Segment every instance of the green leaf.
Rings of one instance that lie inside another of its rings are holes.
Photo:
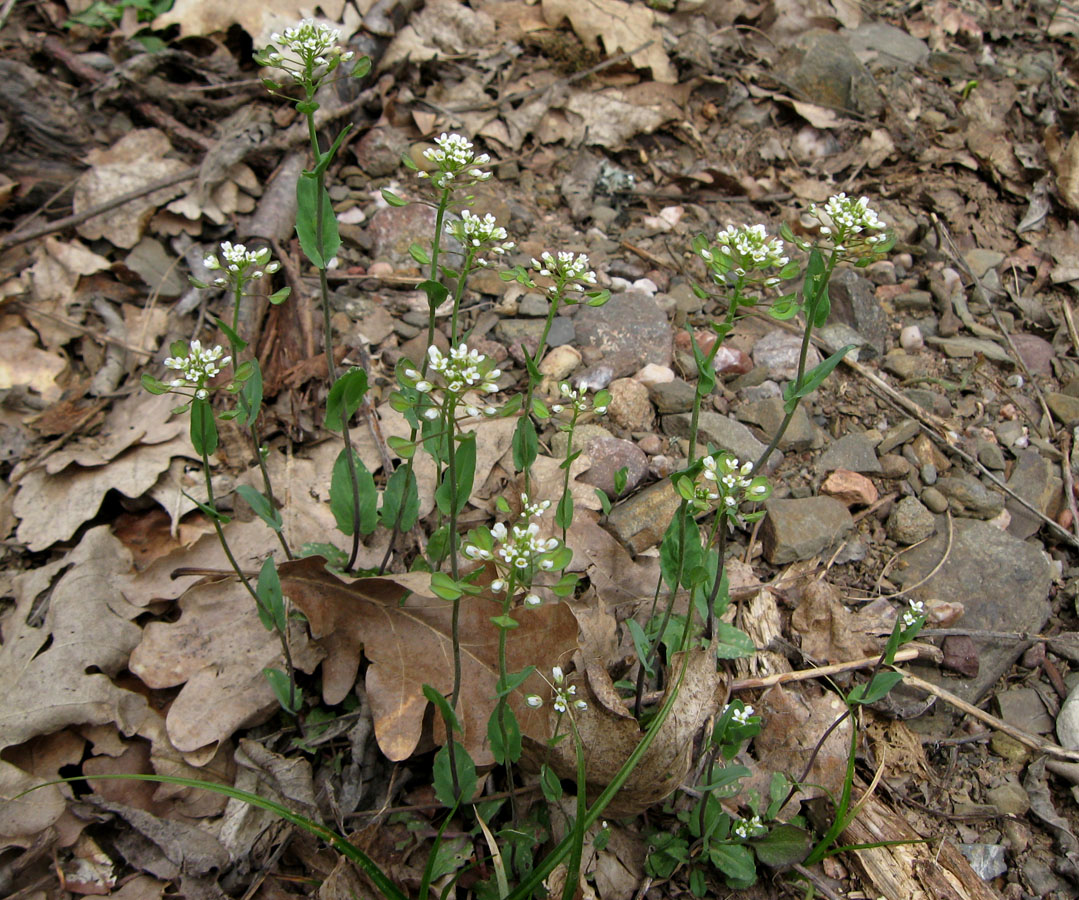
[[[554,584],[549,586],[551,591],[557,596],[563,597],[570,596],[575,592],[579,580],[579,576],[573,573],[566,573]]]
[[[367,374],[362,368],[352,367],[335,381],[329,392],[324,420],[325,428],[340,433],[361,404],[368,389]]]
[[[295,689],[294,705],[290,702],[291,684],[286,673],[274,668],[264,668],[263,673],[271,687],[281,707],[288,713],[292,715],[297,715],[302,707],[302,692],[298,685]]]
[[[574,511],[574,505],[572,493],[568,490],[563,493],[556,507],[554,521],[556,526],[563,529],[568,529],[572,523]]]
[[[317,226],[319,187],[317,179],[309,173],[303,173],[297,182],[297,210],[296,229],[303,252],[310,262],[318,269],[325,269],[330,259],[332,259],[340,245],[337,223],[329,195],[325,188],[321,188],[322,206],[322,240],[320,246],[317,240]]]
[[[281,585],[273,557],[269,556],[264,562],[261,568],[256,588],[259,604],[258,610],[261,622],[267,630],[276,630],[282,634],[286,633],[287,625],[285,608]]]
[[[396,525],[401,532],[408,532],[417,520],[420,506],[416,476],[411,466],[404,465],[398,467],[387,481],[383,494],[380,516],[384,527],[392,528]]]
[[[254,359],[250,361],[252,365],[250,376],[244,381],[241,391],[242,398],[246,401],[247,413],[244,423],[249,428],[255,423],[260,412],[263,398],[263,379],[258,361]]]
[[[644,665],[648,659],[650,651],[650,644],[646,635],[638,622],[634,619],[626,619],[626,625],[630,633],[639,662]],[[653,670],[650,666],[646,666],[646,673],[650,678],[654,674]]]
[[[280,511],[273,507],[265,495],[251,486],[246,484],[237,486],[236,491],[252,509],[258,517],[264,521],[268,526],[276,532],[280,532],[283,527],[283,521]]]
[[[218,444],[218,432],[216,426],[213,408],[207,400],[197,399],[192,401],[191,411],[190,434],[193,447],[200,456],[210,456],[216,451]]]
[[[356,452],[352,452],[355,467],[359,498],[359,511],[356,517],[355,499],[351,477],[349,473],[347,451],[342,448],[336,460],[332,471],[330,491],[330,506],[339,530],[347,536],[351,536],[358,519],[360,535],[373,533],[377,524],[377,504],[378,496],[373,477]]]
[[[803,862],[812,847],[812,839],[808,832],[792,824],[782,823],[774,826],[768,834],[752,841],[751,845],[759,861],[770,866],[791,866]]]
[[[141,377],[142,386],[150,393],[156,395],[161,395],[169,392],[170,387],[158,379],[148,374],[143,374]]]
[[[381,188],[381,194],[384,200],[392,207],[402,207],[407,206],[409,201],[403,199],[392,192],[385,188]]]
[[[545,799],[552,805],[557,803],[563,797],[563,789],[560,781],[557,775],[551,767],[544,762],[541,767],[540,775],[541,788]]]
[[[302,545],[299,554],[300,558],[307,558],[313,556],[321,556],[327,561],[327,568],[343,569],[347,564],[349,554],[332,544],[321,542],[309,542]]]
[[[488,722],[488,736],[492,753],[497,764],[515,763],[520,759],[522,751],[522,741],[520,728],[512,708],[507,704],[497,704]],[[503,741],[503,730],[506,734]],[[498,720],[501,719],[501,727]]]
[[[768,313],[771,317],[781,321],[792,319],[801,309],[801,304],[798,300],[796,294],[789,294],[775,300],[768,308]]]
[[[729,623],[718,621],[716,625],[718,642],[716,651],[717,659],[729,659],[748,658],[754,656],[756,652],[756,648],[751,638],[744,632]]]
[[[422,266],[430,265],[431,260],[430,255],[419,243],[412,243],[409,248],[409,253],[413,260]]]
[[[444,695],[429,684],[422,684],[422,690],[423,694],[428,701],[435,705],[444,721],[447,721],[452,731],[456,733],[463,733],[460,723],[455,712]]]
[[[319,109],[319,104],[312,100],[302,100],[295,103],[295,108],[300,114],[305,116],[314,114]]]
[[[734,889],[746,889],[756,882],[756,869],[753,855],[747,846],[736,844],[712,844],[709,848],[709,857],[712,865],[722,873],[728,886]]]
[[[369,56],[365,55],[358,58],[349,77],[354,78],[361,78],[366,76],[371,71],[372,65],[372,61]]]
[[[458,582],[453,579],[444,573],[436,572],[432,574],[430,585],[433,592],[442,599],[453,601],[461,597],[464,592]]]
[[[450,515],[452,504],[454,514],[459,514],[464,508],[471,494],[475,475],[476,455],[476,432],[471,432],[462,437],[454,456],[454,478],[451,482],[449,467],[444,470],[442,480],[435,493],[435,499],[439,509],[445,515]]]
[[[404,459],[409,459],[414,455],[416,447],[415,442],[411,441],[406,438],[398,436],[387,436],[387,445],[400,457]]]
[[[425,292],[427,296],[430,309],[436,309],[443,304],[449,295],[448,288],[444,285],[437,281],[431,280],[426,280],[418,285],[419,289]]]
[[[467,801],[471,799],[476,789],[476,772],[474,763],[464,747],[455,740],[441,748],[435,756],[433,768],[433,782],[436,799],[446,807],[451,808],[457,804],[458,797],[454,794],[450,763],[451,751],[456,765],[461,800]]]
[[[623,466],[614,473],[614,484],[616,496],[620,496],[625,489],[628,479],[628,466]]]
[[[511,616],[507,614],[503,614],[491,618],[492,623],[497,627],[504,630],[511,630],[519,627],[519,623]]]
[[[797,405],[797,401],[816,390],[850,350],[854,349],[855,345],[851,344],[843,347],[830,356],[804,375],[801,387],[795,387],[793,383],[788,383],[788,390],[784,394],[785,401],[784,406],[786,412],[790,413]]]
[[[512,438],[512,452],[515,471],[523,472],[531,467],[538,455],[538,436],[534,424],[528,415],[524,415],[519,419]]]
[[[286,286],[271,294],[268,299],[271,304],[276,305],[282,304],[291,295],[291,287]]]
[[[248,346],[247,342],[240,338],[236,332],[222,320],[218,318],[214,321],[218,328],[227,338],[234,353],[242,352]]]
[[[317,163],[311,174],[316,178],[324,174],[329,165],[332,161],[345,138],[352,129],[352,123],[348,123],[338,134],[330,148],[319,156]]]
[[[823,285],[820,290],[813,313],[813,323],[814,327],[819,328],[823,327],[826,323],[830,313],[830,299],[827,288],[827,285]]]
[[[877,672],[869,683],[856,686],[848,695],[848,703],[857,704],[871,704],[881,699],[891,691],[896,685],[902,681],[902,674],[895,672]]]
[[[707,879],[703,870],[699,868],[691,868],[689,875],[689,888],[694,897],[703,898],[707,895],[708,891]]]
[[[181,494],[199,509],[212,520],[216,520],[222,524],[226,524],[231,521],[230,517],[220,512],[213,507],[200,501],[185,491],[181,490]]]
[[[523,684],[535,670],[535,666],[531,665],[525,667],[522,671],[514,673],[507,673],[504,679],[500,678],[496,685],[496,697],[507,696]]]
[[[595,488],[595,492],[600,502],[604,516],[609,516],[612,508],[611,502],[606,493],[602,490],[598,488]]]
[[[429,558],[437,563],[445,558],[449,550],[449,530],[446,524],[432,532],[428,539],[427,548],[427,553]]]

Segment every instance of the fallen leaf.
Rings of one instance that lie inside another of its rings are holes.
[[[210,746],[231,736],[237,729],[264,721],[278,708],[278,702],[262,671],[265,667],[284,668],[278,635],[263,628],[253,599],[239,582],[231,580],[206,580],[187,590],[179,601],[181,616],[175,623],[151,622],[144,629],[139,643],[131,653],[128,668],[149,687],[159,689],[184,685],[165,715],[168,738],[179,751],[190,751]],[[294,622],[289,638],[294,665],[302,671],[311,671],[322,655],[307,641],[305,630]]]
[[[0,391],[18,386],[28,387],[41,395],[42,399],[50,403],[58,400],[62,392],[55,380],[67,367],[67,362],[63,357],[40,349],[36,346],[38,337],[29,328],[16,327],[0,332]]]
[[[411,16],[409,22],[396,34],[379,64],[380,72],[400,62],[418,63],[459,52],[461,47],[490,46],[495,34],[495,21],[487,12],[473,10],[456,0],[429,0],[420,12]]]
[[[183,161],[166,156],[172,149],[167,134],[155,128],[132,130],[108,149],[91,151],[86,154],[86,162],[92,167],[79,177],[74,190],[73,210],[76,215],[128,192],[177,174],[188,168]],[[81,236],[90,240],[105,238],[118,247],[130,249],[139,242],[144,228],[157,209],[182,192],[180,185],[173,185],[130,201],[117,208],[90,218],[75,227]]]
[[[571,91],[564,108],[579,117],[581,122],[580,129],[587,143],[613,150],[622,149],[628,141],[640,134],[650,134],[668,122],[682,118],[683,112],[671,95],[672,87],[666,86],[666,94],[658,93],[653,82],[625,88],[610,88],[600,91]]]
[[[32,551],[44,550],[56,543],[70,539],[81,525],[96,515],[107,492],[114,489],[133,499],[139,498],[156,483],[161,473],[167,469],[173,456],[191,453],[190,444],[185,436],[163,444],[133,447],[114,459],[109,465],[90,468],[71,466],[52,476],[43,469],[30,470],[20,481],[13,503],[13,513],[20,520],[16,535]]]
[[[141,630],[131,621],[142,611],[126,602],[113,580],[132,566],[130,556],[120,543],[102,526],[89,531],[77,547],[55,566],[40,567],[16,579],[16,609],[5,621],[0,657],[0,748],[12,746],[72,724],[114,722],[126,735],[134,732],[146,711],[145,697],[117,687],[111,678],[127,666],[129,654],[139,641]],[[36,619],[43,609],[43,620]]]
[[[664,51],[663,33],[656,24],[654,10],[642,4],[632,4],[618,0],[592,0],[588,3],[577,3],[572,0],[542,0],[543,17],[550,26],[555,27],[568,18],[574,31],[586,46],[598,51],[602,49],[611,57],[621,53],[630,53],[630,59],[637,68],[650,70],[654,81],[672,85],[678,82],[677,72]]]
[[[257,49],[268,43],[272,32],[295,26],[300,19],[316,16],[316,9],[321,10],[327,23],[339,22],[345,7],[345,0],[321,0],[317,4],[303,0],[238,0],[225,4],[209,4],[199,0],[177,0],[170,10],[154,19],[154,27],[163,29],[173,25],[180,26],[180,36],[206,36],[216,33],[225,33],[232,25],[238,25],[247,32]],[[372,0],[362,0],[357,5],[361,16],[373,5]]]
[[[110,269],[110,260],[93,252],[78,240],[62,241],[54,237],[46,237],[34,250],[35,263],[23,277],[22,282],[34,302],[24,307],[26,317],[38,332],[47,350],[56,351],[81,332],[56,321],[52,316],[71,318],[69,308],[77,299],[77,288],[80,278]],[[37,315],[38,311],[52,315]]]
[[[1058,126],[1052,125],[1046,130],[1045,137],[1046,152],[1056,175],[1057,188],[1062,201],[1074,211],[1079,211],[1079,133],[1072,133],[1065,143]]]
[[[5,760],[0,760],[0,850],[13,846],[28,847],[33,843],[33,838],[53,825],[65,811],[67,803],[58,786],[43,787],[26,796],[18,796],[38,785],[44,784],[46,779],[32,775]]]
[[[394,762],[409,758],[419,742],[428,703],[421,690],[425,683],[449,697],[453,680],[451,603],[431,595],[428,575],[417,573],[345,582],[325,570],[323,560],[312,558],[284,564],[278,568],[284,592],[307,617],[311,631],[327,654],[322,671],[324,701],[330,705],[340,702],[353,687],[362,653],[369,661],[365,684],[374,720],[375,734],[382,752]],[[494,760],[487,745],[487,724],[493,710],[498,669],[498,630],[490,618],[501,613],[502,605],[488,596],[463,596],[458,611],[463,684],[457,713],[464,733],[461,741],[478,766]],[[564,603],[549,603],[536,608],[519,608],[512,612],[519,625],[508,632],[506,646],[508,671],[518,672],[530,664],[548,673],[553,665],[565,665],[577,646],[577,622]],[[527,693],[550,697],[550,686],[535,672],[509,697],[523,734],[540,741],[548,738],[546,714],[524,705]]]
[[[606,810],[608,816],[619,818],[637,815],[667,797],[682,783],[691,767],[695,737],[717,710],[723,693],[724,676],[717,672],[715,648],[709,647],[688,650],[688,667],[670,713],[635,769]],[[592,686],[594,679],[606,677],[606,672],[590,670],[587,679],[577,671],[567,679],[576,686],[578,695],[587,698],[588,708],[573,713],[583,743],[590,794],[597,793],[609,784],[643,736],[638,723],[627,710],[617,711],[610,708],[610,701],[600,702]],[[550,763],[561,778],[576,778],[576,757],[573,741],[563,740],[550,751]],[[669,667],[667,687],[660,704],[664,703],[677,682],[677,675],[685,658],[683,654],[675,654]],[[553,728],[555,714],[552,709],[549,727]],[[609,697],[614,691],[613,685],[604,693]]]
[[[832,664],[865,657],[881,650],[881,641],[875,635],[880,629],[881,622],[875,618],[867,623],[844,606],[838,588],[821,579],[807,585],[801,602],[792,615],[791,628],[800,635],[802,651],[811,659]]]

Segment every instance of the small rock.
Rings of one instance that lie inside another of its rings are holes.
[[[1014,365],[1012,358],[998,343],[990,340],[963,336],[959,337],[943,337],[929,338],[928,343],[940,347],[949,358],[972,358],[982,355],[995,362],[999,362],[1008,365]]]
[[[835,109],[848,109],[874,118],[881,110],[881,102],[875,82],[865,66],[853,52],[844,37],[836,33],[814,28],[801,34],[780,60],[781,72],[809,102]]]
[[[756,461],[764,451],[765,445],[755,437],[747,426],[728,417],[706,410],[700,413],[698,432],[698,442],[702,445],[709,443],[732,454],[742,461]],[[689,438],[690,434],[691,417],[689,413],[681,413],[662,417],[662,427],[665,433],[675,437]],[[765,473],[773,471],[782,459],[782,454],[774,451],[765,465]]]
[[[603,439],[615,439],[608,429],[596,423],[585,423],[576,425],[573,436],[573,448],[582,449],[592,442]],[[558,429],[551,438],[551,447],[554,457],[558,459],[565,459],[568,441],[568,433]]]
[[[650,456],[654,456],[660,454],[663,448],[663,443],[659,436],[654,434],[646,434],[637,441],[637,444],[643,452]]]
[[[932,513],[916,499],[908,496],[903,498],[894,506],[887,522],[887,534],[899,544],[908,546],[924,540],[933,534],[936,529],[936,521]]]
[[[874,53],[873,63],[891,68],[898,67],[904,68],[922,64],[927,61],[930,55],[930,49],[924,41],[910,35],[906,30],[884,22],[863,23],[847,35],[852,49],[864,59],[864,54]]]
[[[909,462],[899,454],[889,453],[879,457],[879,463],[881,467],[881,475],[886,478],[893,479],[897,479],[905,477],[909,474],[911,467]]]
[[[920,433],[920,427],[917,421],[913,419],[905,419],[886,430],[875,451],[881,455],[887,454],[898,447],[908,442]]]
[[[1054,475],[1052,464],[1035,449],[1018,451],[1016,463],[1007,482],[1009,488],[1045,515],[1051,515],[1062,497],[1062,480]],[[1042,521],[1014,499],[1009,498],[1006,507],[1012,517],[1007,530],[1018,539],[1025,539],[1035,534],[1041,527]]]
[[[923,376],[928,373],[928,362],[923,358],[910,355],[903,349],[896,349],[889,352],[881,361],[881,368],[903,381]]]
[[[1020,687],[1000,691],[995,695],[1000,717],[1007,723],[1032,734],[1048,734],[1054,730],[1054,720],[1047,712],[1037,690],[1031,687]]]
[[[796,376],[802,341],[800,336],[776,329],[763,337],[753,346],[752,357],[755,365],[767,367],[770,377],[779,381],[791,380]],[[815,348],[811,347],[807,356],[806,367],[807,372],[820,362],[820,357]]]
[[[540,373],[557,381],[565,380],[577,367],[581,361],[581,354],[573,346],[563,345],[550,349],[538,366]]]
[[[940,478],[936,487],[948,499],[950,508],[955,515],[981,519],[992,519],[1004,510],[1004,495],[989,488],[976,478],[965,473],[960,473],[956,475]]]
[[[923,433],[916,437],[911,444],[912,451],[920,466],[933,465],[938,472],[946,471],[952,468],[952,462],[936,445],[928,436]]]
[[[1051,343],[1039,336],[1023,333],[1012,334],[1012,341],[1019,356],[1031,374],[1050,377],[1053,371],[1052,364],[1055,354]]]
[[[811,497],[803,499],[774,499],[766,502],[767,513],[762,530],[762,542],[766,559],[775,566],[809,558],[824,553],[844,539],[853,529],[853,520],[845,505],[830,497]]]
[[[866,270],[866,275],[873,284],[878,285],[896,285],[898,280],[895,263],[891,260],[881,260],[870,265]]]
[[[1014,782],[1006,781],[1000,785],[987,791],[986,798],[997,810],[1001,815],[1024,816],[1030,807],[1030,801],[1029,796],[1022,786]]]
[[[648,459],[644,452],[632,442],[612,437],[601,437],[590,440],[585,446],[585,451],[591,461],[591,465],[580,480],[604,491],[612,500],[629,492],[636,488],[648,473]],[[624,467],[627,469],[627,480],[622,494],[618,495],[615,489],[615,474]]]
[[[975,678],[979,671],[979,659],[977,649],[972,639],[965,635],[951,635],[945,637],[942,645],[943,659],[941,664],[943,668],[948,669],[966,677]]]
[[[375,211],[368,225],[367,232],[372,241],[372,257],[388,262],[397,270],[413,268],[417,265],[409,253],[409,247],[414,243],[428,239],[434,229],[436,213],[432,208],[420,203],[413,203],[403,207],[386,207]]]
[[[716,373],[723,374],[744,374],[752,370],[754,366],[753,360],[743,351],[737,348],[725,346],[721,346],[713,358],[713,368]]]
[[[381,177],[395,174],[400,171],[402,155],[407,151],[410,141],[406,132],[391,126],[376,125],[370,128],[357,143],[354,150],[359,166],[371,177]]]
[[[828,290],[831,301],[831,315],[834,320],[848,325],[869,341],[880,355],[885,352],[890,331],[890,321],[875,294],[873,284],[852,267],[836,270],[829,283]]]
[[[897,311],[923,312],[927,312],[932,309],[933,299],[931,292],[921,290],[914,290],[899,295],[894,299],[894,304]]]
[[[597,347],[607,356],[623,351],[635,361],[630,372],[649,363],[666,366],[672,362],[672,335],[668,317],[653,297],[639,291],[632,290],[613,294],[607,303],[598,307],[580,306],[574,320],[579,344]]]
[[[734,412],[739,420],[759,426],[769,440],[777,432],[785,417],[784,402],[780,396],[764,399],[739,405]],[[778,445],[781,449],[804,450],[813,446],[817,439],[817,430],[808,416],[803,403],[796,408],[792,418]]]
[[[604,363],[598,363],[587,368],[573,377],[572,382],[574,387],[588,391],[595,391],[607,388],[615,377],[615,371],[611,365]]]
[[[990,738],[989,746],[992,751],[1002,758],[1020,766],[1024,765],[1030,759],[1030,751],[1026,746],[1010,736],[1002,732],[994,731]]]
[[[880,353],[876,344],[846,323],[837,321],[827,323],[820,328],[815,330],[815,335],[822,339],[833,352],[845,346],[853,346],[844,358],[854,362],[864,361],[878,357]]]
[[[844,469],[835,469],[822,484],[820,489],[822,494],[834,497],[847,506],[870,506],[878,500],[879,494],[873,482],[863,475]]]
[[[704,301],[694,293],[691,285],[685,282],[680,282],[671,286],[669,296],[673,298],[675,304],[675,308],[680,312],[691,313],[699,311],[703,306]]]
[[[961,843],[957,846],[970,863],[972,869],[984,881],[989,881],[1006,873],[1008,869],[1005,859],[1005,848],[1002,844]]]
[[[977,459],[987,468],[994,471],[1003,471],[1006,463],[1002,452],[998,444],[992,441],[983,439],[979,439],[976,443],[976,449]]]
[[[932,485],[936,483],[938,476],[938,472],[936,466],[931,463],[926,463],[920,470],[919,474],[922,481],[925,485]]]
[[[650,363],[639,370],[633,377],[638,382],[649,388],[657,384],[674,382],[675,374],[672,369],[666,366],[661,366]]]
[[[654,412],[649,397],[649,391],[644,385],[630,378],[621,378],[611,382],[609,389],[611,396],[607,412],[610,421],[616,425],[629,431],[644,431],[650,429],[654,420]]]
[[[607,524],[618,538],[635,553],[640,553],[659,543],[681,502],[681,498],[668,478],[634,494],[613,509],[607,520]]]
[[[920,351],[924,346],[924,340],[920,328],[916,325],[911,325],[903,328],[900,334],[900,344],[903,349],[909,353]]]
[[[919,388],[909,388],[903,392],[906,397],[923,409],[945,418],[950,417],[952,413],[952,407],[950,401],[942,394],[931,390]]]
[[[1033,892],[1034,897],[1062,896],[1059,892],[1067,890],[1067,885],[1056,875],[1045,861],[1029,854],[1021,863],[1023,877]]]
[[[990,270],[995,268],[1002,263],[1005,257],[1003,253],[994,250],[978,248],[974,248],[964,253],[964,258],[976,277],[982,279]]]
[[[919,496],[923,504],[932,512],[938,514],[942,514],[948,509],[949,505],[948,498],[935,487],[931,486],[924,489]]]
[[[519,299],[518,304],[518,314],[527,317],[547,317],[549,310],[549,300],[542,294],[533,292],[526,294]]]
[[[868,555],[868,545],[858,537],[853,537],[846,541],[840,549],[832,558],[833,565],[845,565],[852,562],[860,562]]]
[[[695,386],[679,379],[658,383],[649,386],[649,395],[658,412],[663,415],[686,412],[692,409],[696,392]]]
[[[769,379],[762,382],[758,385],[741,388],[738,392],[739,397],[746,403],[773,398],[778,398],[782,396],[782,390],[776,382]]]
[[[852,433],[843,436],[831,445],[817,463],[820,471],[832,471],[836,469],[843,469],[860,473],[879,473],[881,468],[872,439],[857,433]]]
[[[1079,398],[1062,393],[1050,392],[1046,395],[1046,402],[1054,416],[1065,426],[1072,427],[1079,424]]]

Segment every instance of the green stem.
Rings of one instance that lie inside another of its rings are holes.
[[[496,711],[497,721],[505,755],[504,762],[506,773],[506,788],[509,793],[512,818],[516,826],[518,819],[517,805],[513,781],[513,767],[508,751],[508,734],[506,729],[504,716],[508,701],[503,691],[508,680],[508,668],[506,650],[508,629],[499,625],[499,694]],[[510,606],[516,587],[516,574],[511,570],[508,580],[503,605],[503,616],[509,616]]]
[[[705,636],[710,640],[715,634],[715,605],[725,569],[724,561],[727,539],[727,525],[725,512],[720,510],[717,517],[721,520],[719,524],[717,548],[718,556],[716,577],[709,594],[707,606],[707,619]]]
[[[587,788],[584,750],[579,731],[571,713],[569,719],[574,741],[577,766],[577,806],[573,829],[570,834],[572,841],[569,851],[569,859],[567,865],[567,871],[562,900],[573,900],[580,886],[579,879],[585,833],[585,822],[587,811]]]
[[[256,608],[261,607],[262,603],[255,589],[235,558],[228,543],[219,519],[215,516],[211,516],[218,540],[233,571],[256,604]],[[275,628],[281,645],[286,667],[286,672],[289,682],[289,713],[295,715],[292,711],[296,709],[296,693],[295,670],[286,634]],[[207,506],[211,509],[216,510],[215,497],[212,484],[208,455],[203,451],[201,457],[207,497]]]
[[[451,346],[458,346],[458,317],[460,305],[470,272],[472,268],[476,254],[475,249],[469,249],[466,253],[465,260],[457,284],[454,297],[451,322]]]
[[[548,336],[561,300],[561,292],[564,287],[564,282],[561,278],[556,286],[556,291],[550,295],[550,304],[547,316],[535,354],[530,357],[533,367],[538,367],[544,353]],[[528,375],[528,382],[523,407],[523,415],[531,416],[533,395],[537,385],[529,370]],[[527,469],[524,473],[525,479],[525,494],[530,496],[530,485],[531,471]],[[522,344],[522,353],[528,356],[527,351]]]
[[[336,369],[333,351],[333,339],[327,270],[327,262],[325,258],[323,226],[325,183],[325,171],[321,170],[317,176],[316,196],[315,243],[323,263],[319,268],[320,290],[323,315],[324,345],[328,379],[331,388],[336,380]],[[348,422],[342,416],[342,436],[345,452],[347,469],[353,496],[352,548],[345,570],[350,572],[355,565],[360,545],[360,490],[351,441]],[[307,115],[310,145],[317,162],[321,155],[314,119],[314,113],[310,111]],[[308,100],[313,97],[314,89],[308,87]]]
[[[566,462],[563,487],[563,500],[570,491],[570,477],[573,436],[579,413],[575,404],[573,405],[573,414],[567,436]],[[562,530],[562,541],[564,545],[567,537],[567,524],[563,519]]]

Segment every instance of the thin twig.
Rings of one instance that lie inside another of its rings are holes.
[[[995,730],[1003,733],[1030,748],[1058,759],[1079,762],[1079,751],[1069,750],[1054,743],[1042,740],[1025,732],[963,700],[954,694],[932,683],[901,669],[896,669],[903,677],[905,684],[919,688],[943,700],[962,712],[987,724]]]
[[[731,693],[749,690],[768,688],[777,685],[816,679],[870,667],[878,663],[880,654],[870,657],[797,671],[779,673],[759,678],[740,679],[732,682],[730,686]],[[896,651],[896,661],[911,661],[922,655],[917,647],[906,647]]]
[[[1062,475],[1064,486],[1064,493],[1067,504],[1072,517],[1072,528],[1079,537],[1079,509],[1077,509],[1072,471],[1072,463],[1075,452],[1075,444],[1079,442],[1079,428],[1077,428],[1073,435],[1064,430],[1061,437],[1061,448],[1063,456],[1062,467]]]

